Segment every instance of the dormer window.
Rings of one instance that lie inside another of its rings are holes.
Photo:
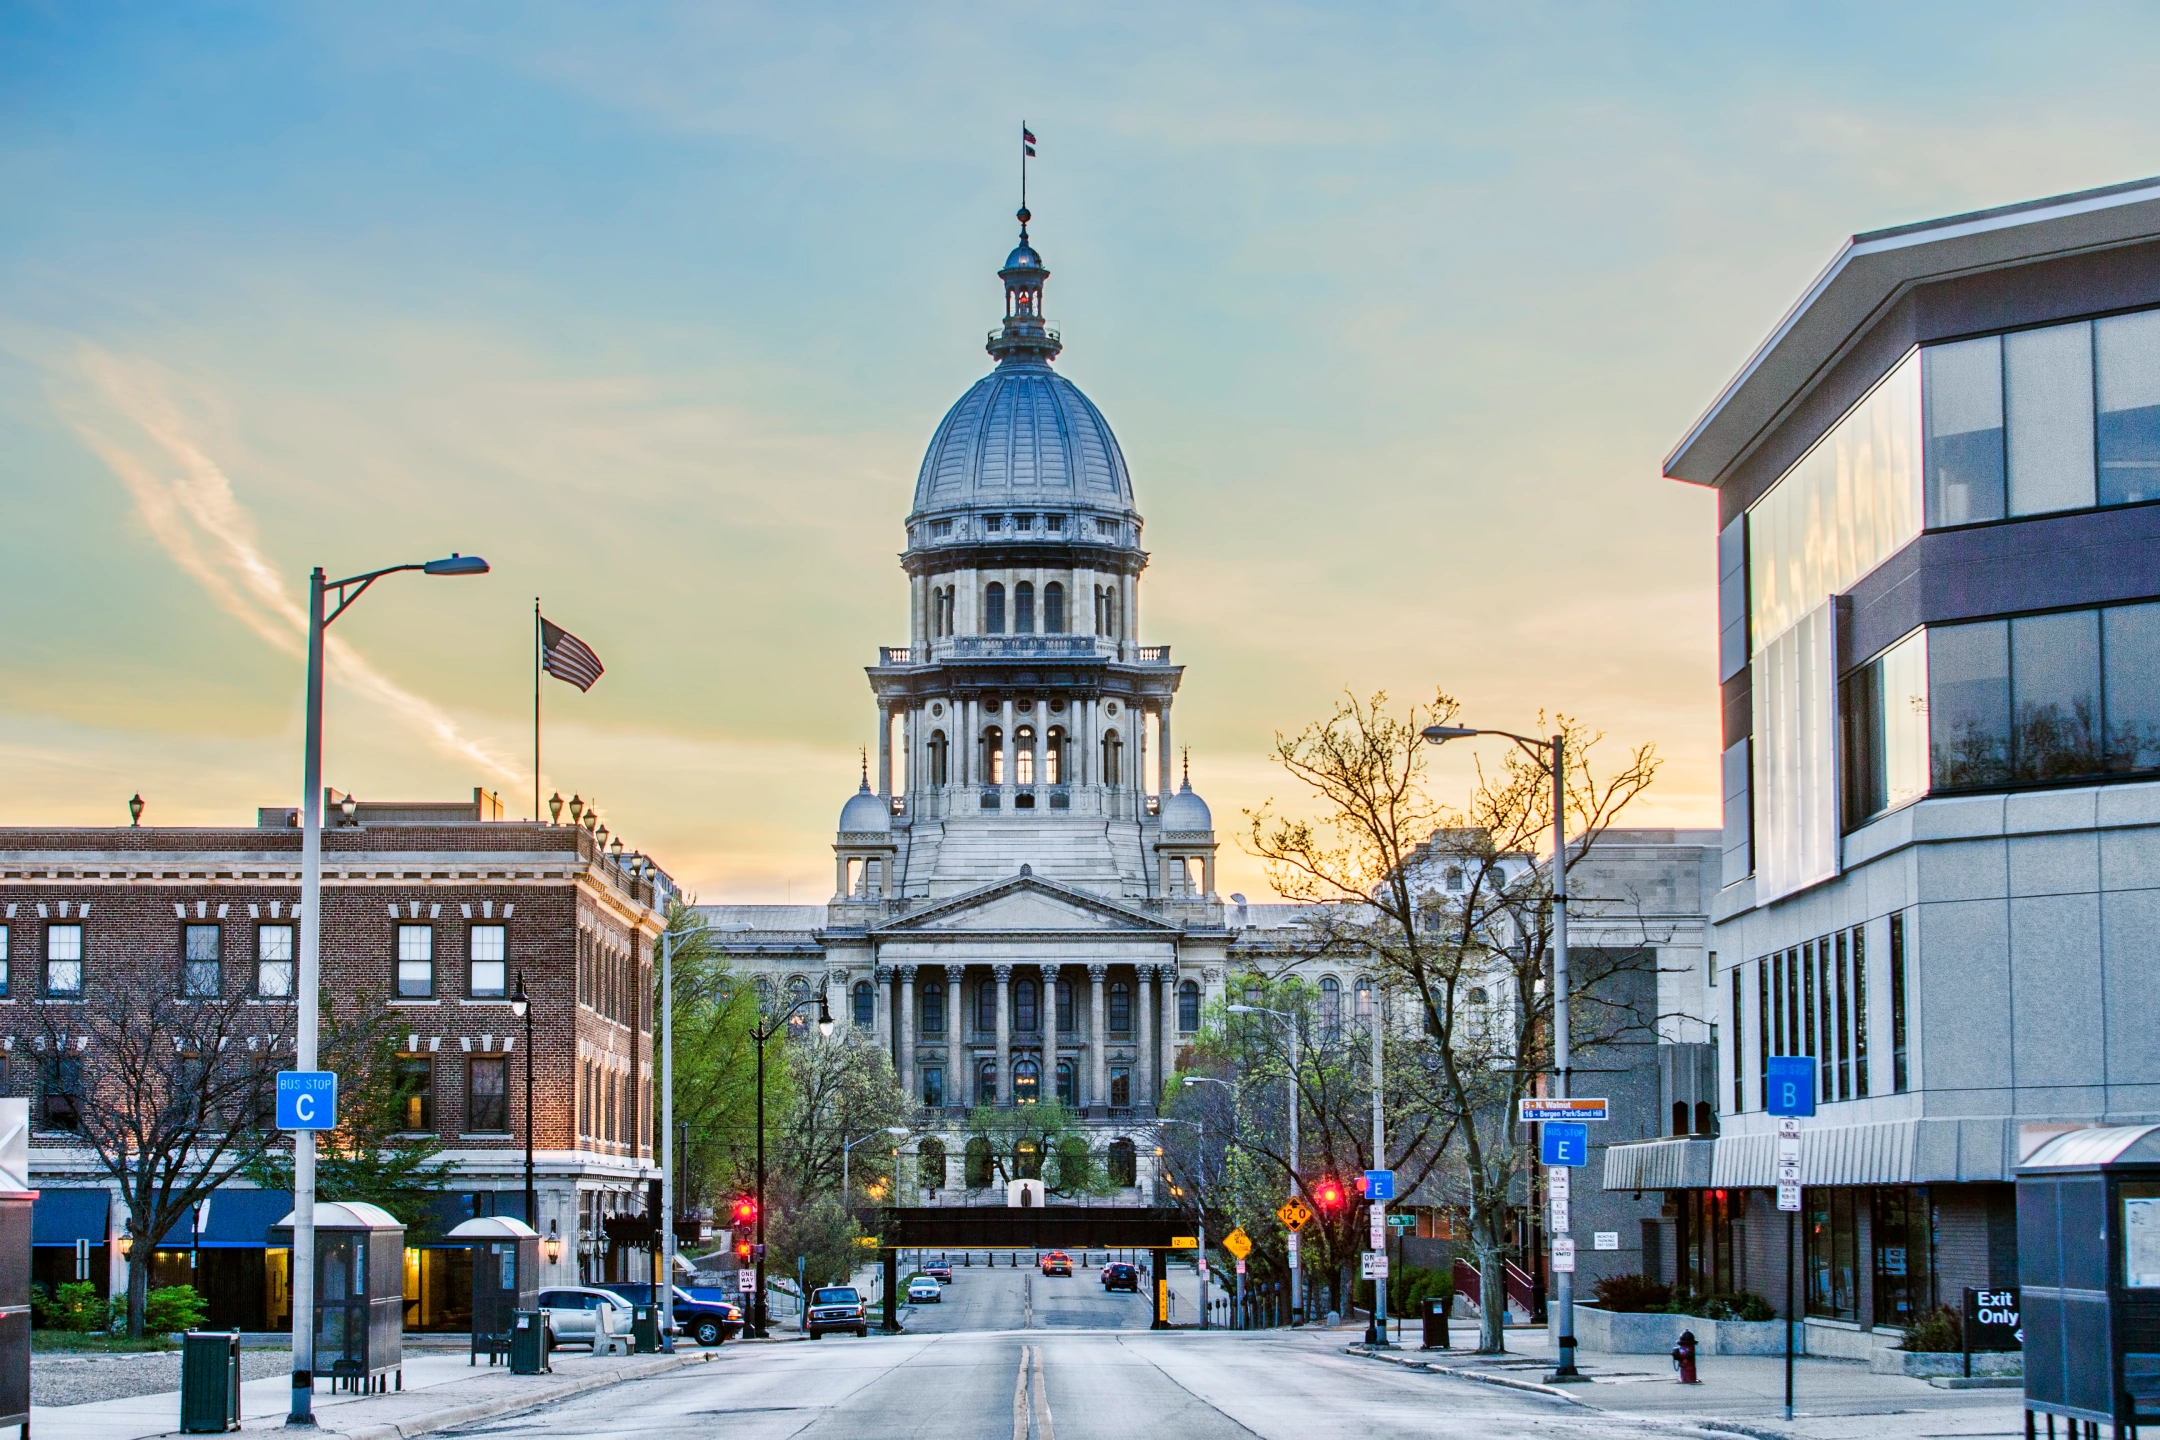
[[[1045,517],[1045,529],[1050,532],[1063,532],[1065,516],[1053,514]]]
[[[1016,531],[1024,533],[1030,531],[1032,527],[1033,517],[1029,515],[1020,515],[1013,517]]]
[[[1117,524],[1113,521],[1098,519],[1095,524],[1098,535],[1110,537],[1115,537],[1118,532]]]
[[[994,515],[983,516],[983,528],[986,533],[997,533],[1001,526],[1001,517]]]
[[[938,519],[930,522],[930,533],[932,538],[939,539],[947,538],[951,535],[952,525],[951,519]]]

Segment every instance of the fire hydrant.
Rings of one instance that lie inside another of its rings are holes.
[[[1696,1364],[1697,1340],[1692,1331],[1683,1331],[1671,1353],[1679,1379],[1679,1383],[1692,1385],[1699,1383]]]

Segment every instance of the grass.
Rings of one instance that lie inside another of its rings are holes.
[[[37,1353],[136,1353],[174,1350],[178,1347],[166,1336],[146,1336],[140,1339],[131,1339],[126,1336],[106,1333],[33,1329],[32,1334],[32,1350]]]

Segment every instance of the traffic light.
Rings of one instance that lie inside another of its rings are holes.
[[[757,1204],[754,1198],[746,1196],[739,1198],[733,1205],[733,1220],[736,1228],[744,1229],[755,1225],[757,1218]]]
[[[1331,1178],[1326,1178],[1318,1182],[1314,1188],[1314,1197],[1318,1208],[1324,1212],[1331,1212],[1341,1209],[1345,1202],[1343,1187],[1339,1182]]]
[[[752,1249],[752,1243],[746,1239],[736,1242],[735,1249],[739,1261],[748,1263],[750,1260]]]

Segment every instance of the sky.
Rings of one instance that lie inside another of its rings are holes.
[[[240,824],[299,797],[305,580],[466,551],[492,562],[485,579],[386,579],[332,630],[325,781],[367,799],[458,799],[483,785],[532,808],[531,605],[589,642],[608,668],[589,694],[547,682],[542,786],[595,801],[608,825],[706,901],[822,901],[833,827],[875,723],[862,667],[908,636],[901,528],[922,451],[944,410],[988,367],[1024,119],[1041,140],[1029,191],[1066,373],[1118,432],[1148,525],[1141,636],[1186,666],[1175,727],[1223,842],[1219,888],[1267,896],[1267,877],[1237,845],[1246,809],[1303,800],[1266,753],[1349,691],[1406,705],[1444,687],[1474,723],[1518,730],[1557,710],[1665,762],[1634,823],[1716,825],[1714,496],[1661,478],[1660,460],[1850,233],[2160,173],[2160,12],[2143,5],[1012,5],[0,4],[0,824],[122,824],[138,791],[151,824]],[[1435,793],[1462,795],[1471,747],[1435,754]]]

